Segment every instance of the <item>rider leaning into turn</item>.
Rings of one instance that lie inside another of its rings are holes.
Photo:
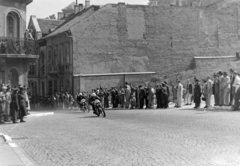
[[[91,97],[89,98],[89,102],[93,109],[93,113],[96,114],[95,106],[94,101],[98,99],[99,100],[101,101],[101,98],[96,95],[96,93],[92,93]]]
[[[77,103],[78,101],[80,108],[82,106],[81,103],[82,99],[86,99],[86,98],[81,92],[77,97]]]

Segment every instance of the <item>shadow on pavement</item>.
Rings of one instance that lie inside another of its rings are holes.
[[[230,107],[224,108],[220,108],[222,107],[217,108],[215,107],[213,108],[205,109],[205,112],[240,112],[240,111],[234,111],[229,108]],[[198,112],[204,112],[204,108],[195,109],[193,108],[188,108],[186,109],[181,109],[184,110],[189,110],[190,112],[190,110]]]
[[[95,115],[91,116],[81,117],[78,118],[100,118],[97,116],[93,116]]]

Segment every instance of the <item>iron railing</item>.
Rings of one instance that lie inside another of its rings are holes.
[[[38,55],[38,50],[39,48],[37,40],[27,40],[19,38],[14,38],[0,37],[0,54],[17,54],[34,55]]]

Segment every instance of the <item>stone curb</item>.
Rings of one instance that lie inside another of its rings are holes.
[[[27,157],[26,156],[23,152],[23,150],[15,144],[12,140],[10,136],[2,134],[3,133],[0,133],[0,137],[3,137],[5,141],[12,149],[15,153],[18,158],[20,159],[24,166],[37,166],[37,164],[35,164]]]
[[[45,116],[54,115],[54,112],[49,112],[47,113],[41,113],[31,114],[26,117],[38,117]]]

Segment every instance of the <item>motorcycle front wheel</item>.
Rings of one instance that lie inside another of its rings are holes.
[[[101,113],[103,117],[106,117],[106,112],[105,114],[104,108],[100,107],[99,109],[101,110]]]

